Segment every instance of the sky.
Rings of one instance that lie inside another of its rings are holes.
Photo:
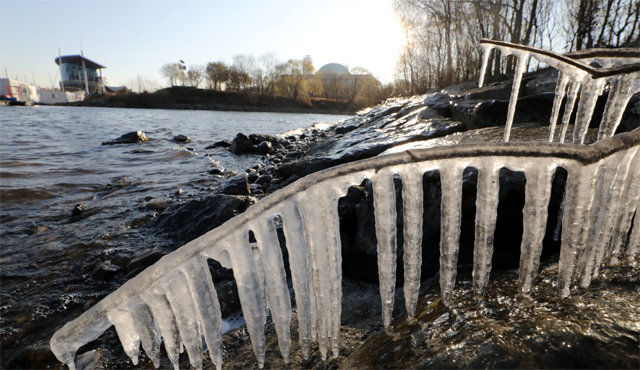
[[[350,68],[358,66],[366,69],[383,82],[391,82],[397,57],[402,44],[402,31],[392,7],[392,0],[163,0],[16,0],[0,0],[0,76],[35,82],[41,87],[53,87],[59,79],[58,67],[54,62],[60,48],[61,55],[78,54],[83,50],[86,57],[107,67],[103,72],[109,86],[125,85],[139,77],[154,81],[161,86],[167,85],[159,71],[163,64],[184,61],[186,65],[204,65],[208,62],[219,60],[232,65],[234,55],[240,54],[258,56],[268,52],[274,53],[279,62],[311,55],[316,70],[327,63],[342,63]]]

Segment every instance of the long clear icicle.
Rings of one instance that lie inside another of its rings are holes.
[[[526,69],[526,67],[529,57],[529,53],[517,53],[517,62],[513,82],[512,90],[506,119],[505,128],[504,141],[508,142],[510,137],[510,133],[515,114],[515,110],[517,103],[522,77]]]
[[[311,305],[310,298],[309,256],[308,249],[308,245],[304,237],[304,232],[301,218],[294,201],[286,201],[280,212],[283,222],[283,230],[285,235],[287,251],[289,256],[289,263],[296,302],[296,309],[298,321],[299,340],[304,359],[308,359],[310,347],[309,341],[311,336],[311,324],[312,320],[310,312]]]
[[[266,290],[277,335],[280,349],[282,355],[285,363],[288,363],[291,342],[290,338],[291,304],[281,252],[273,218],[268,218],[254,222],[251,228],[254,231],[260,253],[262,265],[265,273],[264,277],[267,289]]]
[[[597,100],[601,93],[604,87],[605,81],[604,79],[590,79],[587,76],[582,82],[582,86],[580,99],[577,110],[573,136],[573,144],[584,144],[585,137],[594,111]]]
[[[633,226],[629,240],[626,254],[628,262],[633,263],[637,255],[640,250],[640,199],[636,202],[635,213],[633,224]]]
[[[618,219],[614,228],[614,233],[612,240],[611,264],[618,264],[624,245],[628,242],[627,238],[632,225],[633,216],[635,211],[634,205],[640,200],[640,153],[636,152],[628,172],[625,198],[621,202],[621,212],[619,212]]]
[[[160,366],[160,355],[161,335],[149,307],[142,300],[138,300],[135,304],[131,305],[130,311],[132,316],[135,329],[139,336],[143,348],[148,357],[152,360],[154,367],[159,368]]]
[[[474,244],[473,269],[473,282],[474,292],[479,295],[482,295],[489,279],[492,263],[494,236],[497,214],[499,186],[499,181],[498,172],[501,165],[492,160],[484,160],[481,165],[477,167],[478,173],[476,199],[475,236]]]
[[[314,187],[301,196],[298,205],[305,228],[305,235],[310,248],[311,266],[311,274],[313,287],[312,294],[315,294],[316,315],[319,346],[322,358],[326,360],[329,343],[335,357],[338,353],[342,290],[341,285],[341,259],[339,255],[339,225],[337,220],[330,218],[337,216],[337,195],[333,189]]]
[[[442,196],[441,197],[441,220],[440,243],[440,282],[441,294],[443,302],[449,303],[455,284],[457,269],[457,261],[460,237],[461,217],[462,191],[462,173],[464,168],[462,163],[451,163],[451,167],[447,168],[440,172]]]
[[[395,193],[393,175],[388,169],[377,173],[373,178],[374,203],[375,219],[375,226],[377,242],[379,282],[382,305],[382,310],[383,326],[388,327],[391,321],[394,301],[396,278],[396,259],[397,247],[396,239],[397,235],[396,224],[396,208]]]
[[[599,167],[596,163],[585,167],[577,165],[567,168],[568,174],[565,191],[565,199],[562,220],[561,248],[558,266],[558,294],[563,297],[569,296],[571,284],[574,280],[574,274],[576,270],[576,264],[583,252],[587,236],[590,214],[590,207],[594,197],[595,181]]]
[[[479,82],[478,86],[479,88],[483,87],[490,54],[493,48],[494,47],[488,44],[480,44],[483,49],[482,63],[481,65],[479,78]]]
[[[197,369],[202,369],[202,334],[199,323],[196,318],[196,309],[185,276],[180,272],[176,272],[171,278],[165,289],[167,298],[174,313],[179,334],[188,355],[190,364]]]
[[[113,324],[115,328],[124,350],[134,365],[138,364],[140,341],[139,335],[135,329],[134,321],[127,309],[117,308],[116,309],[109,311],[107,315],[109,319]]]
[[[178,369],[179,363],[179,342],[178,333],[173,312],[163,290],[157,285],[144,291],[141,295],[142,300],[147,304],[150,309],[164,342],[164,346],[168,357],[175,369]]]
[[[261,277],[258,273],[253,254],[252,247],[247,237],[243,237],[235,236],[231,238],[233,244],[228,244],[225,246],[230,258],[234,276],[236,283],[245,321],[251,340],[252,347],[258,363],[259,368],[263,368],[265,359],[265,341],[264,328],[266,321],[264,306],[264,295],[261,283]]]
[[[542,250],[542,242],[545,234],[549,202],[551,190],[551,181],[553,170],[555,169],[553,161],[546,161],[542,163],[537,161],[526,170],[525,203],[523,211],[523,232],[521,246],[519,273],[519,289],[521,293],[529,293],[533,284],[533,280],[537,274]]]
[[[548,142],[553,142],[554,137],[560,109],[563,100],[564,100],[566,88],[569,81],[569,76],[559,71],[555,89],[555,96],[552,109],[552,113],[550,119],[550,129]]]
[[[181,269],[185,276],[194,302],[198,321],[205,339],[209,354],[211,359],[219,370],[222,365],[222,324],[221,311],[215,287],[213,283],[209,268],[204,257],[198,256],[195,259]]]
[[[400,174],[403,186],[402,191],[404,227],[403,234],[404,246],[403,244],[404,253],[403,257],[404,275],[404,292],[405,306],[409,317],[414,318],[419,293],[422,259],[422,238],[423,216],[423,172],[417,165],[400,169]]]
[[[630,164],[637,149],[631,149],[625,154],[622,152],[618,155],[605,159],[611,163],[606,167],[612,167],[617,168],[609,183],[607,178],[604,183],[610,185],[605,189],[606,194],[601,197],[603,200],[600,209],[598,222],[593,227],[596,231],[590,251],[589,260],[587,261],[580,285],[583,287],[588,287],[592,278],[598,275],[600,265],[603,259],[613,232],[614,223],[620,211],[619,204],[621,196],[624,191],[624,186]],[[617,167],[614,163],[618,163]]]
[[[619,75],[613,81],[603,115],[598,134],[598,140],[610,137],[614,134],[622,118],[625,109],[631,97],[640,90],[640,84],[638,81],[640,78],[640,73],[637,72],[629,74]]]
[[[561,131],[558,138],[558,143],[564,143],[565,138],[568,127],[574,108],[581,85],[581,83],[577,80],[571,80],[568,89],[567,100],[564,111],[562,121]]]

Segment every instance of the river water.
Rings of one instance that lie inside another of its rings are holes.
[[[96,266],[107,261],[115,264],[162,242],[137,227],[169,205],[196,197],[216,187],[225,178],[209,174],[208,169],[222,167],[229,173],[246,169],[259,162],[261,157],[252,155],[236,156],[222,148],[204,149],[216,141],[233,138],[237,132],[275,135],[308,127],[316,123],[339,121],[347,116],[308,114],[162,110],[43,106],[31,107],[2,107],[0,113],[0,345],[3,349],[1,365],[5,365],[12,350],[25,346],[47,347],[50,336],[61,323],[78,314],[120,284],[93,278]],[[151,140],[145,143],[117,145],[100,145],[135,129],[144,131]],[[178,134],[188,135],[192,141],[182,145],[171,140]],[[73,217],[72,212],[79,203],[85,208],[81,217]]]

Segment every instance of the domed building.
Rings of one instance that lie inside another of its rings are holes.
[[[316,75],[321,74],[347,75],[349,75],[350,74],[347,67],[341,64],[337,63],[328,63],[321,67],[316,73]]]

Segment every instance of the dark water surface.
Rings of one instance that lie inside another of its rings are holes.
[[[157,110],[71,107],[2,107],[0,111],[0,328],[1,363],[5,364],[13,350],[25,346],[47,346],[51,333],[65,321],[82,311],[122,283],[99,278],[94,272],[100,264],[112,264],[114,269],[142,251],[152,249],[163,242],[140,227],[169,205],[195,197],[216,187],[224,179],[206,172],[215,166],[240,172],[259,162],[259,156],[236,156],[222,148],[204,149],[213,142],[233,138],[237,132],[275,134],[307,127],[319,122],[335,122],[347,117],[331,115],[238,112]],[[151,140],[146,143],[102,146],[102,142],[136,130],[143,130]],[[184,145],[170,140],[177,134],[188,135],[192,141]],[[77,203],[86,207],[80,216],[71,216]]]

